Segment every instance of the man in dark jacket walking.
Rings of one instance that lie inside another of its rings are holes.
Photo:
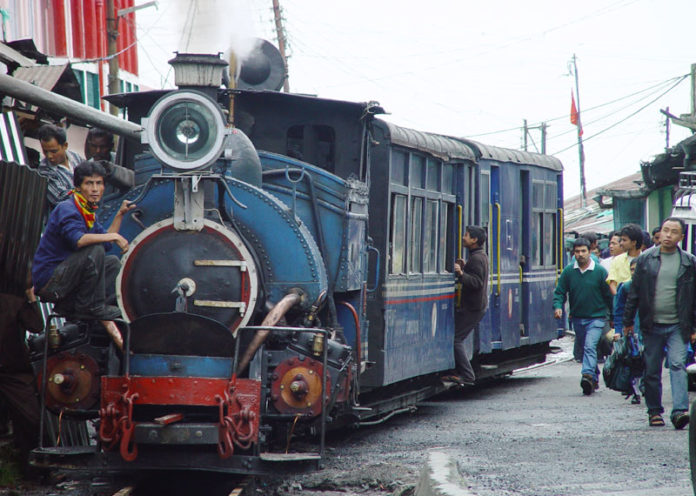
[[[456,374],[443,377],[443,380],[454,382],[460,385],[474,385],[475,375],[467,354],[464,342],[486,313],[488,302],[487,286],[489,269],[488,257],[482,247],[487,239],[486,230],[478,226],[468,226],[462,239],[463,246],[469,249],[469,257],[467,263],[460,259],[455,262],[454,267],[456,277],[461,286],[461,303],[455,313],[455,324],[454,353]]]
[[[662,365],[666,348],[669,365],[673,407],[671,414],[671,421],[676,429],[683,429],[689,422],[688,410],[689,406],[687,376],[685,365],[688,340],[696,340],[694,309],[694,301],[696,278],[696,257],[680,249],[678,243],[684,238],[685,224],[680,218],[670,217],[663,221],[660,233],[660,244],[645,251],[637,260],[632,286],[627,298],[623,320],[625,336],[633,333],[633,322],[637,310],[639,315],[641,332],[643,336],[645,364],[646,369],[644,379],[646,403],[650,426],[663,426],[662,385],[661,381]]]
[[[607,315],[612,307],[612,297],[609,287],[606,282],[607,272],[599,263],[595,263],[590,256],[590,243],[584,238],[579,238],[574,241],[573,250],[576,261],[564,267],[554,292],[553,305],[555,318],[560,319],[562,315],[562,310],[568,294],[570,303],[570,314],[577,339],[584,335],[584,347],[582,361],[581,381],[580,385],[585,395],[590,395],[598,388],[597,345],[602,335]]]

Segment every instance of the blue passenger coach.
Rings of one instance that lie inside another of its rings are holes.
[[[453,364],[454,311],[462,296],[454,286],[453,260],[464,255],[460,240],[467,225],[476,224],[488,229],[489,241],[485,247],[490,261],[489,310],[468,341],[478,378],[505,374],[517,367],[543,361],[550,341],[556,337],[556,326],[550,309],[553,289],[563,262],[561,237],[562,207],[562,164],[553,157],[489,146],[467,140],[407,129],[376,119],[373,126],[370,201],[370,233],[378,250],[384,254],[377,291],[371,293],[368,314],[370,325],[370,356],[375,365],[362,376],[362,385],[381,386],[451,368]]]

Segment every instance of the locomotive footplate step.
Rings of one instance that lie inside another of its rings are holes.
[[[38,456],[58,456],[62,457],[67,456],[92,455],[97,452],[97,446],[77,446],[65,447],[61,446],[59,447],[47,447],[35,448],[32,452],[33,455]]]

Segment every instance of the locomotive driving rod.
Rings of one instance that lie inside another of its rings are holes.
[[[301,300],[301,295],[295,292],[291,292],[282,298],[267,315],[262,322],[261,327],[270,327],[275,325],[287,312],[291,308]],[[263,343],[271,330],[258,330],[255,335],[240,361],[235,373],[239,374],[244,370],[251,360],[258,349]]]
[[[135,123],[124,120],[70,99],[8,75],[0,74],[0,94],[7,95],[49,111],[98,127],[102,128],[124,137],[138,138],[143,128]]]

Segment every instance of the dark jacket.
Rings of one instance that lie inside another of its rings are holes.
[[[462,269],[463,274],[457,278],[461,285],[461,309],[473,312],[480,312],[486,310],[488,303],[488,296],[487,287],[489,271],[488,257],[482,248],[475,248],[470,250],[468,260],[464,265]]]
[[[641,332],[649,335],[654,325],[654,306],[657,276],[661,265],[660,246],[655,246],[638,256],[630,290],[627,297],[623,320],[624,327],[632,325],[637,310],[640,320]],[[677,276],[677,308],[679,324],[684,341],[688,340],[692,332],[696,319],[694,313],[695,307],[694,302],[696,275],[696,257],[676,247],[681,258]]]
[[[27,349],[25,343],[25,331],[38,332],[43,331],[43,320],[37,303],[28,303],[25,298],[3,293],[0,296],[0,373],[23,373],[32,372]]]

